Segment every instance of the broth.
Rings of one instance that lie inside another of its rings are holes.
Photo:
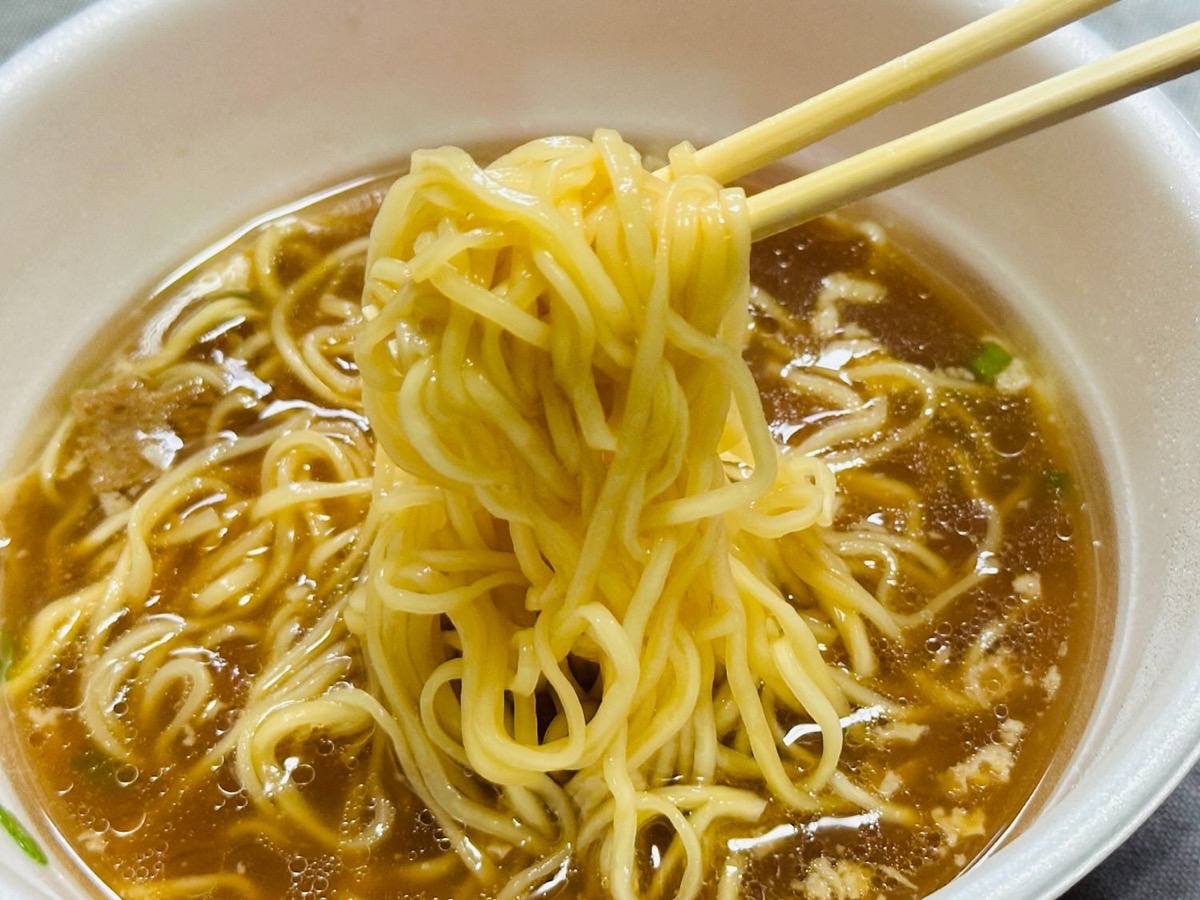
[[[894,824],[862,808],[805,817],[771,803],[759,822],[720,825],[719,837],[745,866],[744,896],[790,891],[809,897],[914,896],[929,893],[986,852],[1025,806],[1065,739],[1072,711],[1089,704],[1093,687],[1083,678],[1102,636],[1097,592],[1099,488],[1080,472],[1081,453],[1030,375],[1036,365],[993,331],[963,294],[933,277],[871,224],[828,217],[757,245],[752,259],[753,307],[749,360],[776,438],[800,452],[816,434],[831,444],[841,500],[832,530],[860,583],[877,592],[890,559],[856,552],[856,534],[890,535],[896,552],[926,560],[919,579],[902,578],[888,594],[890,609],[910,620],[903,642],[873,641],[881,669],[868,688],[893,706],[865,704],[846,726],[842,769],[883,798],[916,811],[913,825]],[[133,690],[119,678],[109,703],[143,766],[113,758],[92,739],[81,702],[76,647],[9,703],[19,756],[53,828],[101,881],[123,896],[401,897],[476,896],[481,889],[457,866],[436,826],[377,744],[316,734],[305,746],[286,746],[281,770],[343,834],[374,814],[358,797],[365,772],[380,778],[400,824],[372,847],[335,854],[310,835],[281,827],[246,798],[229,747],[212,756],[231,724],[252,702],[245,679],[272,664],[274,651],[253,624],[238,625],[202,646],[148,640],[145,656],[201,668],[213,687],[201,727],[174,727],[189,692],[167,685],[149,717],[133,715]],[[372,436],[359,408],[336,405],[291,373],[279,346],[247,347],[246,322],[273,304],[251,274],[266,229],[279,234],[268,269],[282,287],[299,280],[316,260],[366,233],[385,187],[377,182],[355,187],[262,227],[161,292],[130,346],[95,366],[72,397],[73,430],[15,485],[3,516],[3,624],[20,649],[39,610],[89,585],[116,562],[112,536],[95,530],[148,489],[157,470],[199,454],[225,432],[266,433],[287,415],[304,415],[323,436],[369,460]],[[197,497],[155,533],[157,560],[142,611],[122,614],[117,632],[179,634],[213,582],[231,578],[259,544],[251,514],[267,463],[265,447],[222,463],[223,488]],[[285,571],[273,573],[275,590],[238,594],[239,624],[287,617],[294,635],[311,633],[362,578],[340,555],[322,556],[316,546],[331,535],[351,534],[369,499],[359,492],[325,500],[298,518]],[[303,353],[306,334],[350,383],[356,374],[344,330],[362,291],[362,263],[352,258],[305,292],[276,322]],[[223,379],[154,385],[129,362],[157,352],[185,329],[199,298],[222,299],[247,310],[200,336],[186,358]],[[603,882],[591,858],[579,860],[541,896],[603,895]],[[337,659],[343,682],[367,683],[357,641],[345,634],[322,646]],[[639,847],[648,873],[668,859],[670,831],[647,828]],[[830,441],[831,430],[883,408],[875,433]],[[975,582],[925,621],[921,610],[973,567]],[[917,420],[928,423],[919,436],[861,464],[857,460]],[[798,754],[821,746],[808,722],[784,721]],[[920,367],[924,383],[906,382],[901,369],[866,373],[878,361]],[[302,478],[315,484],[336,481],[338,474],[308,463]],[[990,534],[982,495],[1003,522],[1002,534]],[[819,401],[849,392],[858,394],[858,406]],[[913,549],[919,539],[937,556]]]

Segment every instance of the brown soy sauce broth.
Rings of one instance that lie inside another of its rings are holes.
[[[947,786],[972,754],[1006,744],[1005,722],[1024,725],[1019,753],[1000,790],[967,793],[987,818],[986,832],[950,847],[936,823],[910,831],[885,825],[860,828],[836,820],[812,823],[794,852],[766,856],[754,869],[764,896],[781,887],[801,886],[806,862],[824,855],[892,860],[892,865],[916,864],[918,892],[932,891],[988,852],[1046,797],[1078,736],[1100,680],[1112,621],[1113,530],[1092,446],[1080,416],[1012,318],[1007,306],[958,263],[912,234],[890,227],[885,235],[871,223],[830,216],[755,245],[750,276],[801,321],[812,317],[823,280],[833,269],[886,287],[886,301],[845,306],[842,323],[850,332],[869,331],[895,357],[935,370],[964,368],[989,334],[1026,339],[1026,364],[1035,371],[1034,388],[1011,396],[992,390],[974,401],[971,408],[996,450],[977,473],[991,498],[1004,498],[1005,536],[997,557],[1001,572],[976,587],[936,623],[910,630],[904,647],[885,652],[884,693],[916,701],[922,690],[910,675],[940,658],[957,658],[998,622],[1004,630],[998,645],[1020,669],[1016,685],[988,707],[947,713],[912,745],[894,744],[883,753],[851,728],[843,761],[851,771],[878,773],[880,765],[898,774],[923,808],[955,814]],[[976,517],[954,476],[962,461],[953,451],[955,429],[952,422],[935,424],[927,437],[856,473],[904,479],[920,493],[931,543],[950,559],[965,559],[980,538]],[[748,354],[776,434],[797,445],[825,411],[802,400],[770,374],[779,361],[754,340]],[[838,486],[846,492],[840,522],[865,517],[893,521],[901,513],[858,493],[843,473]],[[824,341],[808,334],[788,344],[799,360],[819,356]],[[1037,573],[1042,600],[1032,603],[1013,589],[1021,573]],[[983,311],[1004,315],[1007,327],[997,330]],[[777,331],[769,316],[758,316],[754,327]]]
[[[1112,574],[1104,487],[1089,465],[1091,449],[1080,444],[1071,405],[1039,387],[1049,378],[1038,358],[1011,344],[1033,372],[1037,389],[979,392],[967,404],[997,452],[970,461],[984,492],[1005,508],[1004,539],[995,559],[998,570],[931,623],[910,628],[902,645],[875,644],[883,666],[874,688],[916,711],[907,726],[883,737],[876,721],[850,725],[842,764],[853,776],[922,810],[920,825],[907,829],[858,814],[804,819],[772,804],[753,833],[776,835],[753,850],[742,892],[751,897],[853,890],[861,863],[872,879],[864,896],[928,894],[985,853],[1018,818],[1062,763],[1093,697],[1107,637],[1107,596],[1100,573]],[[76,714],[77,674],[69,663],[10,710],[15,740],[4,751],[30,777],[30,792],[65,845],[107,884],[145,883],[218,869],[251,878],[264,896],[471,896],[460,880],[403,884],[404,865],[437,854],[441,842],[435,826],[391,769],[391,790],[403,827],[371,854],[329,855],[258,816],[226,765],[186,797],[176,770],[132,771],[96,750]],[[852,220],[824,219],[755,246],[751,278],[799,324],[812,319],[824,279],[837,273],[883,286],[887,298],[880,303],[843,305],[837,327],[822,336],[805,327],[788,330],[760,309],[747,353],[777,438],[796,447],[828,418],[828,410],[788,389],[777,373],[788,360],[818,360],[826,346],[851,334],[876,338],[892,357],[938,371],[966,368],[988,334],[1011,335],[987,322],[980,310],[1002,308],[1002,302],[947,282],[919,261],[920,254]],[[980,521],[961,485],[962,439],[953,416],[935,422],[925,437],[870,465],[840,471],[842,501],[835,529],[863,520],[898,528],[912,509],[884,501],[870,479],[905,480],[916,493],[926,535],[951,566],[963,565],[981,539]],[[41,606],[84,583],[90,571],[68,548],[95,522],[98,512],[64,514],[65,507],[99,503],[82,478],[66,504],[51,504],[26,484],[3,517],[3,626],[16,636]],[[294,214],[323,220],[317,250],[367,230],[384,181],[361,185]],[[327,797],[331,812],[352,787],[369,751],[346,752],[319,741],[302,753],[311,796]],[[223,649],[217,689],[233,715],[242,699],[237,674],[260,667],[264,648],[233,641]],[[581,860],[558,896],[602,891],[594,860]],[[988,646],[973,697],[946,674],[961,677],[969,655],[983,640]],[[270,385],[277,399],[321,405],[304,386],[283,374]],[[643,833],[643,858],[648,872],[665,853],[669,833],[649,827]],[[101,382],[112,360],[107,354],[67,389]],[[920,585],[901,585],[894,602],[902,611],[920,606]],[[192,282],[189,274],[147,306],[152,317]],[[279,261],[280,280],[296,277],[310,260],[301,255]],[[169,596],[172,579],[185,580],[190,560],[179,558],[158,593]],[[890,410],[897,423],[914,413],[902,400]],[[212,743],[223,727],[219,719],[195,743]],[[722,840],[746,841],[747,833],[729,830]],[[244,252],[244,240],[221,254]],[[296,322],[316,314],[300,307]],[[232,888],[210,896],[240,896]]]

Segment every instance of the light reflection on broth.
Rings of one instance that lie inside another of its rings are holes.
[[[17,660],[8,689],[21,756],[52,825],[98,877],[123,896],[476,896],[480,887],[459,866],[435,820],[408,789],[386,742],[374,735],[314,732],[308,741],[283,740],[256,803],[232,738],[239,716],[271,716],[255,686],[265,677],[281,684],[319,658],[324,687],[373,685],[356,636],[340,622],[339,606],[362,581],[374,442],[362,409],[351,344],[360,320],[365,235],[387,185],[377,181],[279,219],[208,261],[165,292],[128,351],[103,361],[72,396],[69,417],[31,472],[12,485],[3,518],[4,628],[28,651],[30,628],[72,633],[71,612],[38,614],[71,595],[91,613],[111,605],[117,643],[135,647],[133,669],[81,637]],[[873,796],[912,813],[911,824],[847,805],[804,816],[771,799],[757,821],[721,820],[707,837],[742,865],[741,892],[750,897],[788,891],[809,897],[914,896],[934,890],[979,857],[1015,818],[1052,762],[1072,711],[1090,701],[1084,661],[1097,643],[1095,485],[1079,473],[1078,454],[1037,388],[1035,364],[989,327],[955,290],[926,274],[871,224],[825,218],[754,247],[750,362],[775,439],[804,453],[817,448],[837,473],[839,502],[826,540],[905,628],[902,642],[871,640],[879,674],[847,683],[857,702],[844,720],[840,771]],[[210,454],[163,516],[141,531],[154,562],[143,571],[137,604],[119,603],[94,586],[125,559],[119,534],[159,474]],[[773,718],[779,742],[805,761],[821,755],[820,727],[784,708]],[[547,878],[547,896],[605,895],[593,856]],[[671,857],[672,830],[650,822],[638,833],[638,860],[648,875]],[[851,664],[828,620],[805,614],[830,663]],[[269,814],[295,793],[316,809],[315,818]],[[91,653],[104,677],[82,693],[79,668]],[[727,724],[729,749],[746,757],[748,740]],[[496,864],[503,871],[531,864],[516,850]],[[229,433],[245,438],[234,453],[219,450]],[[266,508],[284,510],[269,528],[261,514]]]

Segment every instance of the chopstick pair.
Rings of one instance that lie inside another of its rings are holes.
[[[1091,64],[1044,81],[752,196],[748,201],[754,240],[762,239],[854,201],[1200,68],[1200,25],[1199,21]],[[697,168],[724,183],[746,174],[863,119],[893,103],[908,98],[1114,2],[1110,0],[1022,0],[695,152]]]

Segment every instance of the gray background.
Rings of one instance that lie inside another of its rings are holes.
[[[1200,898],[1200,767],[1192,771],[1160,809],[1112,856],[1065,895],[1064,900],[1100,900],[1104,898],[1132,898],[1138,900],[1156,898]],[[1127,46],[1200,18],[1200,0],[1126,0],[1089,18],[1087,22],[1099,35],[1115,47]],[[90,1],[86,0],[0,0],[0,62]],[[1164,92],[1200,130],[1200,73],[1165,86]]]

